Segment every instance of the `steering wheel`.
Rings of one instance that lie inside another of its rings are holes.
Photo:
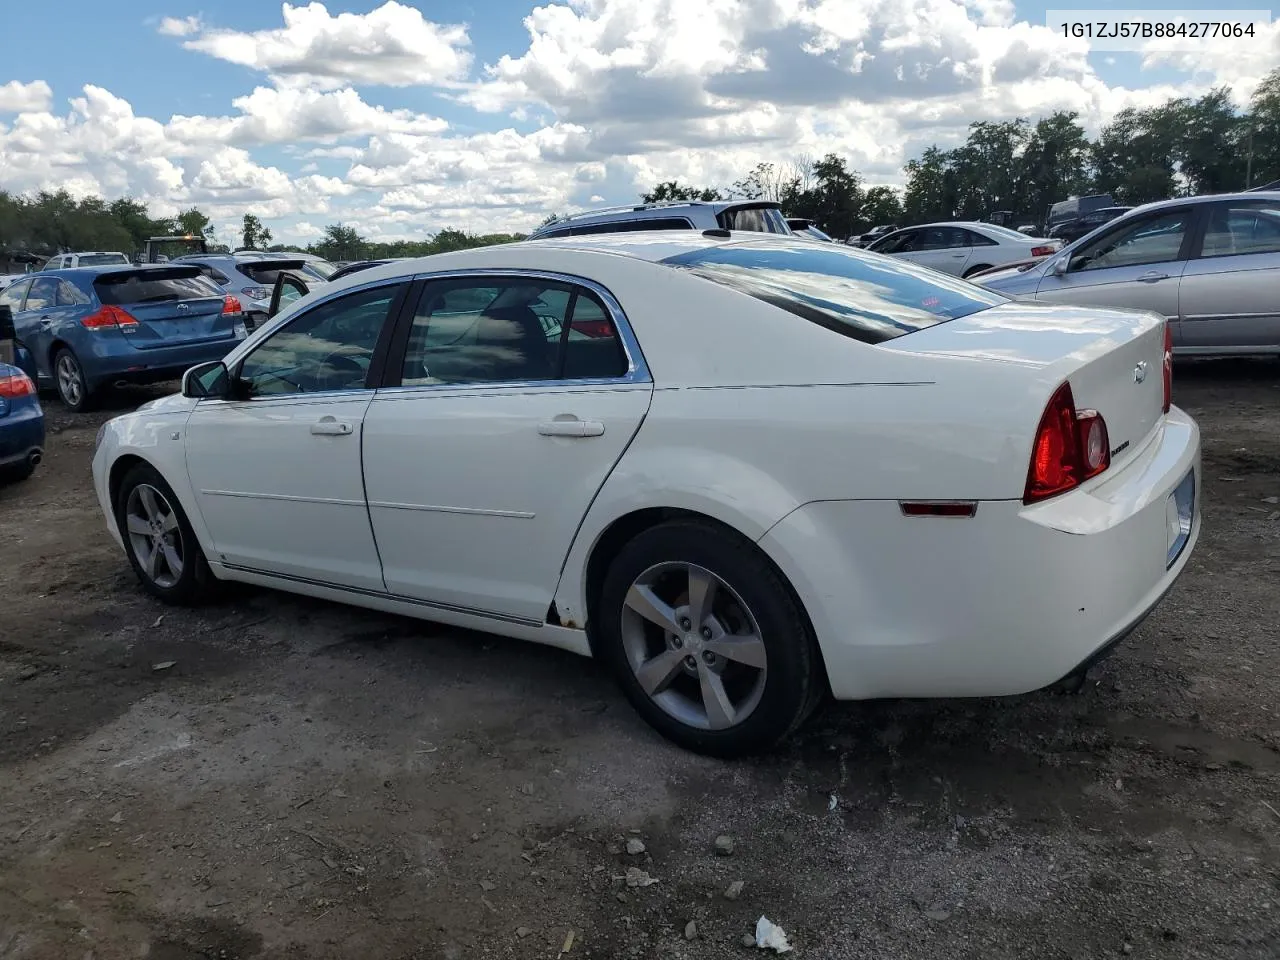
[[[352,374],[363,380],[366,368],[351,356],[337,352],[324,356],[319,366],[326,384],[330,381],[335,380],[344,374]]]

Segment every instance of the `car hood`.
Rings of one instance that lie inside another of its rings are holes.
[[[179,393],[174,393],[145,403],[136,408],[136,412],[140,413],[144,412],[152,414],[184,412],[188,411],[194,407],[196,400],[186,397]]]

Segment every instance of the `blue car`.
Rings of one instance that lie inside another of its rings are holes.
[[[239,299],[227,295],[195,265],[89,267],[39,272],[0,291],[0,304],[11,308],[17,344],[31,355],[39,385],[54,385],[65,406],[76,412],[89,409],[99,389],[117,383],[153,383],[177,378],[190,366],[222,358],[246,333]]]
[[[45,440],[44,416],[34,383],[21,368],[0,362],[0,482],[27,479],[42,459]]]

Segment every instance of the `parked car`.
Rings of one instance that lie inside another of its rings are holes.
[[[83,252],[59,254],[50,257],[41,268],[42,271],[48,271],[83,267],[121,265],[129,265],[131,261],[123,252]]]
[[[45,423],[35,384],[23,370],[16,366],[0,362],[0,482],[11,482],[29,478],[42,460],[45,440]]]
[[[294,251],[274,252],[241,249],[234,252],[237,256],[267,260],[287,258],[303,261],[303,272],[307,275],[320,280],[329,280],[340,266],[314,254]]]
[[[344,278],[350,275],[364,270],[394,262],[398,262],[409,258],[386,258],[343,263],[328,279],[332,282]]]
[[[1101,194],[1073,197],[1051,204],[1045,218],[1045,231],[1050,231],[1059,224],[1076,220],[1095,211],[1117,206],[1111,194]]]
[[[251,330],[266,320],[269,314],[272,287],[282,270],[301,272],[317,285],[325,279],[299,255],[266,255],[236,253],[238,254],[190,254],[176,258],[173,263],[197,265],[205,275],[218,283],[225,293],[236,297],[241,303],[247,328]]]
[[[995,271],[976,279],[988,288],[1019,297],[1091,307],[1126,307],[1152,311],[1169,319],[1175,352],[1189,355],[1280,354],[1280,191],[1228,194],[1170,200],[1139,207],[1076,241],[1056,256],[1030,268]]]
[[[0,275],[0,291],[14,283],[30,275],[22,272],[16,274],[8,274]]]
[[[847,241],[849,245],[865,248],[877,240],[899,229],[897,225],[891,224],[877,225],[870,231],[859,236],[855,239]]]
[[[725,237],[688,230],[507,244],[384,265],[310,292],[222,359],[188,370],[181,393],[106,423],[93,458],[94,485],[108,524],[145,589],[169,603],[194,602],[222,580],[243,581],[545,643],[602,659],[643,717],[673,741],[723,756],[761,748],[792,732],[830,690],[838,699],[1019,694],[1075,674],[1140,622],[1183,570],[1199,531],[1199,432],[1193,420],[1172,405],[1165,324],[1152,314],[1026,305],[905,261],[790,237]]]
[[[998,225],[980,222],[953,222],[909,227],[887,235],[866,247],[869,251],[901,257],[946,273],[967,277],[998,265],[1053,254],[1064,246],[1060,241],[1030,237]]]
[[[663,202],[608,208],[572,215],[541,226],[530,233],[529,240],[608,233],[681,229],[747,231],[789,235],[791,231],[778,203],[750,200],[746,201],[689,201]]]
[[[145,383],[174,379],[192,365],[220,357],[246,335],[240,303],[234,296],[227,296],[194,265],[93,267],[35,274],[0,292],[0,304],[11,307],[17,339],[34,357],[39,381],[55,386],[64,404],[73,411],[87,410],[101,387],[120,382]]]
[[[793,234],[822,242],[834,242],[830,236],[818,228],[812,220],[804,218],[787,218],[787,224]]]
[[[1064,245],[1074,241],[1133,209],[1128,206],[1115,206],[1098,209],[1074,219],[1060,222],[1052,227],[1047,233],[1048,238],[1061,240]]]

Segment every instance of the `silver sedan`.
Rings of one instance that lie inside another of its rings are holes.
[[[1011,296],[1076,305],[1137,308],[1162,313],[1171,323],[1175,353],[1183,355],[1280,354],[1280,190],[1176,199],[1142,206],[1077,240],[1060,254],[1040,263],[1019,265],[973,278],[975,282]]]
[[[1063,248],[1063,241],[1031,237],[995,224],[980,222],[949,222],[907,227],[888,234],[870,244],[867,250],[903,258],[942,272],[966,278],[991,268],[1051,255]]]

